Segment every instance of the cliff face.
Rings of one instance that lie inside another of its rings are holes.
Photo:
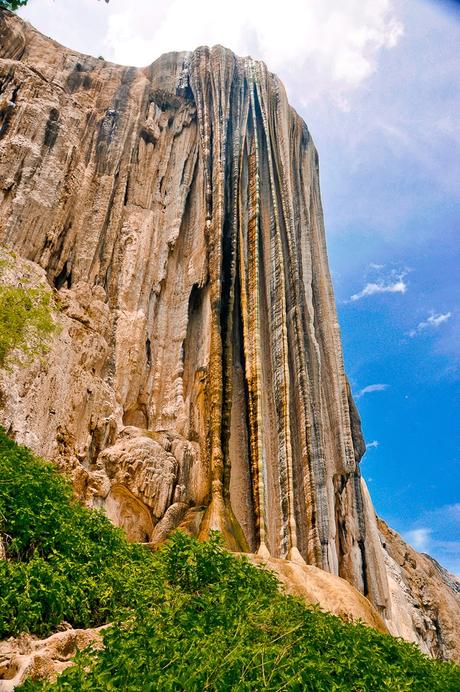
[[[238,58],[222,47],[166,55],[144,69],[121,67],[64,49],[7,12],[0,12],[0,242],[21,256],[21,270],[48,282],[60,294],[62,328],[45,363],[3,376],[1,422],[18,439],[71,473],[77,493],[91,505],[100,507],[135,540],[158,542],[179,525],[204,538],[213,528],[221,531],[229,548],[314,565],[344,578],[370,599],[391,626],[396,617],[375,513],[358,468],[364,448],[359,420],[344,372],[339,333],[327,260],[319,190],[317,155],[306,125],[288,104],[282,84],[259,62]],[[426,631],[414,635],[423,644]]]

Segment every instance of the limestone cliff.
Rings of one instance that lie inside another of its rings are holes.
[[[260,62],[236,56],[220,46],[164,55],[147,68],[121,67],[65,49],[6,11],[0,13],[0,242],[23,258],[17,269],[46,281],[59,294],[61,331],[46,362],[2,376],[0,421],[14,437],[71,472],[77,493],[90,505],[100,507],[135,540],[158,543],[179,525],[205,538],[211,529],[220,530],[230,548],[312,565],[344,578],[370,599],[395,633],[402,604],[389,589],[388,567],[372,504],[358,469],[364,445],[345,373],[327,258],[318,180],[318,158],[306,125],[289,105],[282,84]],[[451,645],[435,648],[426,622],[413,636],[432,653],[448,656],[455,652]],[[453,594],[451,618],[460,620],[459,594]]]

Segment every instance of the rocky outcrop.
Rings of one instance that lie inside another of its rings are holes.
[[[360,621],[369,626],[374,628],[383,633],[388,633],[389,631],[382,617],[367,599],[345,580],[322,570],[311,565],[301,564],[284,559],[272,558],[265,560],[260,555],[249,555],[249,559],[256,565],[262,565],[274,573],[280,582],[284,591],[289,594],[300,598],[309,605],[315,605],[326,611],[333,613],[346,622]]]
[[[53,681],[63,670],[72,665],[72,659],[76,653],[91,645],[95,648],[100,648],[102,644],[101,632],[105,626],[94,629],[68,629],[57,633],[43,640],[35,639],[27,635],[17,639],[12,638],[6,641],[0,642],[0,692],[10,692],[19,686],[27,678],[35,681],[42,680]]]
[[[71,472],[78,495],[92,506],[100,507],[135,540],[160,541],[179,525],[204,538],[213,528],[221,531],[229,548],[314,566],[344,578],[366,596],[382,616],[394,619],[383,551],[371,501],[360,476],[359,461],[364,450],[359,420],[345,375],[324,237],[316,151],[306,125],[289,105],[282,84],[260,62],[238,57],[220,46],[164,55],[146,69],[121,67],[65,49],[6,11],[0,13],[0,240],[21,258],[16,270],[34,272],[59,295],[61,329],[46,360],[3,377],[1,422],[14,437]]]
[[[393,613],[389,627],[392,634],[417,643],[424,652],[439,658],[450,658],[460,663],[460,581],[446,570],[428,555],[418,553],[402,540],[400,536],[385,524],[382,520],[378,520],[388,577]]]

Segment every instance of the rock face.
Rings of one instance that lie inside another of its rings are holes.
[[[389,631],[383,619],[367,599],[345,580],[311,565],[301,564],[284,559],[272,558],[265,560],[258,555],[250,555],[249,559],[256,565],[261,565],[275,573],[281,584],[281,588],[288,594],[302,598],[308,605],[315,605],[338,616],[346,622],[360,621],[384,633]]]
[[[429,555],[418,553],[408,545],[391,529],[382,520],[378,520],[388,577],[392,606],[394,613],[390,627],[392,633],[405,639],[417,643],[423,651],[441,659],[452,659],[460,663],[460,581],[450,574]]]
[[[45,363],[3,376],[1,422],[15,438],[72,473],[77,494],[90,505],[100,507],[135,540],[157,542],[179,525],[205,538],[213,528],[221,531],[229,548],[311,565],[341,576],[366,596],[390,625],[395,620],[381,541],[372,504],[358,469],[365,446],[345,373],[326,251],[318,178],[318,158],[306,125],[288,104],[283,87],[262,63],[237,57],[220,46],[164,55],[147,68],[121,67],[65,49],[4,10],[0,14],[0,241],[19,255],[18,271],[34,272],[59,294],[61,330]]]

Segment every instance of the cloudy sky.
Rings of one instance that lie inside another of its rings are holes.
[[[129,4],[122,0],[32,0],[20,14],[49,36],[74,49],[125,64],[146,65],[165,51],[193,49],[200,44],[222,43],[238,53],[263,59],[284,81],[291,101],[306,121],[319,149],[322,191],[330,260],[342,332],[347,369],[362,417],[368,450],[361,464],[378,512],[419,550],[429,552],[452,571],[460,575],[460,242],[460,99],[459,84],[460,4],[439,0],[285,0],[281,3],[270,0],[138,0]]]

